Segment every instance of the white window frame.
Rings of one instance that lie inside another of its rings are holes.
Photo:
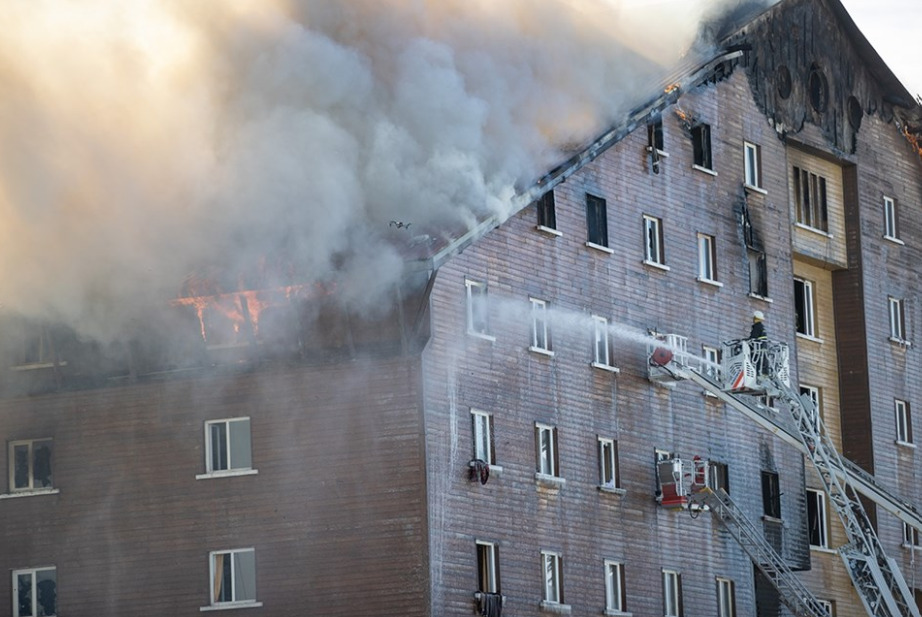
[[[256,600],[256,572],[255,549],[251,547],[216,551],[209,552],[209,585],[210,605],[205,607],[200,607],[200,611],[214,610],[243,607],[260,607],[263,603]],[[237,556],[246,553],[253,554],[253,587],[251,599],[238,599],[237,584],[236,576],[238,560]],[[232,601],[217,601],[215,586],[216,579],[216,558],[220,555],[230,555],[231,585]]]
[[[36,605],[39,596],[37,582],[38,574],[44,572],[54,572],[55,589],[57,587],[56,566],[43,567],[18,569],[12,571],[12,586],[11,590],[12,600],[12,617],[33,617],[37,614]],[[18,578],[24,575],[31,575],[31,590],[30,595],[32,602],[32,609],[30,614],[20,614],[19,609],[18,595],[19,585]],[[46,617],[53,617],[58,614],[56,597],[54,614]]]
[[[890,340],[896,342],[903,344],[907,342],[908,338],[906,334],[905,319],[905,304],[904,299],[888,296],[889,321],[890,329]]]
[[[759,145],[744,140],[744,185],[748,188],[762,189],[761,168],[761,153]]]
[[[894,405],[896,425],[896,441],[898,444],[909,445],[913,444],[911,420],[911,410],[909,402],[901,399],[894,399]]]
[[[834,617],[835,613],[834,612],[834,606],[832,602],[828,600],[818,599],[818,603],[823,606],[826,610],[829,617]]]
[[[562,558],[559,553],[550,551],[541,551],[543,571],[544,591],[544,602],[548,604],[552,604],[556,605],[563,604],[562,574]]]
[[[548,319],[547,302],[536,298],[530,298],[532,326],[531,331],[531,344],[528,350],[547,355],[553,355],[551,349]]]
[[[903,522],[903,536],[902,547],[905,548],[922,549],[922,545],[920,543],[919,532],[912,526],[905,522]]]
[[[204,425],[205,451],[205,473],[197,475],[196,479],[203,479],[257,474],[258,470],[253,466],[252,427],[251,418],[247,416],[242,417],[226,418],[205,421]],[[249,426],[248,434],[249,440],[249,451],[250,465],[235,467],[233,461],[233,453],[231,445],[231,423],[246,422]],[[214,469],[213,460],[213,447],[211,431],[212,426],[225,424],[225,445],[228,454],[227,469]]]
[[[820,389],[818,387],[801,383],[799,385],[800,395],[806,394],[815,405],[816,416],[810,419],[815,431],[819,434],[822,415],[822,401]]]
[[[19,440],[8,442],[8,485],[10,494],[29,494],[53,492],[58,492],[54,487],[54,440],[50,438],[37,438],[39,439]],[[48,462],[51,485],[47,486],[37,487],[35,473],[35,446],[47,442],[51,444],[51,454]],[[24,446],[27,446],[28,462],[28,486],[16,487],[16,473],[15,450]]]
[[[559,470],[557,467],[558,448],[557,439],[557,431],[556,427],[550,425],[539,423],[535,423],[536,437],[536,460],[537,474],[542,477],[555,478],[559,477]]]
[[[618,491],[621,489],[618,456],[618,445],[616,440],[610,438],[598,437],[599,471],[599,488],[612,491]]]
[[[717,577],[718,612],[716,617],[736,617],[735,594],[735,584],[732,579],[721,577]]]
[[[720,350],[714,346],[702,345],[702,355],[704,362],[703,367],[703,373],[712,378],[719,381],[721,364],[720,359]]]
[[[468,335],[493,341],[496,339],[489,334],[489,312],[488,285],[484,282],[465,279],[466,291],[466,327]],[[480,311],[475,311],[475,303],[480,307]],[[481,310],[483,314],[477,315]]]
[[[662,569],[663,581],[663,597],[664,617],[682,617],[681,584],[681,576],[679,572],[667,569]]]
[[[718,281],[717,276],[717,267],[716,240],[715,236],[699,232],[697,235],[698,259],[698,275],[697,280],[699,281],[722,286]]]
[[[495,463],[494,458],[493,423],[493,419],[492,414],[477,410],[471,409],[472,421],[473,458],[482,460],[492,467]]]
[[[492,542],[482,541],[476,540],[478,564],[478,591],[482,593],[500,593],[499,564],[498,548],[496,544]]]
[[[591,316],[593,327],[593,360],[591,364],[593,367],[613,372],[618,372],[620,371],[611,364],[611,342],[609,332],[609,322],[607,318],[595,315]]]
[[[645,214],[643,215],[644,247],[644,262],[645,264],[668,269],[665,262],[664,237],[662,222],[661,218]]]
[[[884,239],[901,242],[899,238],[898,213],[896,201],[891,197],[887,196],[883,196],[884,230],[885,228]]]
[[[828,204],[828,184],[825,177],[806,169],[795,166],[793,168],[794,180],[792,184],[795,194],[795,220],[798,225],[810,230],[819,232],[824,235],[829,235]]]
[[[820,544],[810,544],[810,548],[829,549],[829,537],[828,520],[825,494],[822,490],[810,489],[806,489],[808,499],[813,499],[816,505],[820,536],[819,538]],[[810,534],[808,529],[808,540],[810,540]],[[808,524],[810,523],[808,516]]]
[[[799,277],[794,278],[795,283],[801,283],[803,287],[804,325],[804,332],[797,331],[798,335],[816,339],[816,319],[815,294],[813,282]]]
[[[621,562],[605,559],[604,564],[605,585],[606,593],[606,614],[620,614],[626,612],[626,596],[624,567]]]

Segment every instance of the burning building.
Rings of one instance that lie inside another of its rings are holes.
[[[732,496],[739,514],[830,615],[847,616],[912,614],[920,594],[916,504],[920,503],[912,408],[922,396],[914,347],[922,220],[921,110],[873,50],[837,0],[785,0],[762,11],[733,13],[707,27],[712,40],[648,88],[602,132],[535,170],[522,163],[502,170],[511,177],[533,170],[535,182],[512,184],[494,176],[472,181],[467,160],[437,147],[415,155],[452,161],[423,186],[443,197],[491,202],[438,221],[424,218],[416,197],[405,215],[375,210],[363,226],[335,211],[319,222],[322,259],[294,233],[278,235],[253,214],[234,228],[212,221],[221,251],[194,250],[195,272],[164,256],[179,292],[106,318],[76,319],[59,305],[48,311],[8,305],[0,338],[0,425],[6,444],[0,562],[11,575],[0,596],[13,615],[182,615],[229,609],[276,615],[662,615],[676,617],[790,614],[793,600],[710,509],[687,507],[681,460],[707,461],[708,484]],[[790,349],[788,381],[814,404],[828,442],[869,475],[861,508],[907,593],[872,598],[841,557],[855,546],[825,477],[770,419],[790,412],[783,402],[751,396],[744,405],[768,416],[769,430],[727,402],[725,394],[653,369],[649,346],[682,341],[661,363],[698,358],[704,374],[720,365],[721,342],[745,337],[754,310],[764,313],[770,337]],[[322,192],[349,203],[363,191],[333,189],[339,176],[327,168],[309,179]],[[385,202],[402,198],[382,160],[367,170]],[[313,117],[299,119],[353,155],[349,138]],[[210,198],[253,199],[254,185],[229,183],[234,189]],[[256,185],[271,203],[288,175]],[[111,288],[85,287],[97,310]],[[449,63],[428,46],[412,58]],[[345,76],[360,61],[346,54],[336,66]],[[376,88],[356,77],[349,86],[366,97]],[[258,236],[259,255],[235,241]],[[259,104],[244,96],[227,114]],[[553,137],[563,142],[580,132],[569,126]],[[400,126],[385,141],[398,153]],[[448,168],[465,178],[449,186]],[[326,44],[311,39],[306,57]],[[582,125],[576,111],[565,124]]]

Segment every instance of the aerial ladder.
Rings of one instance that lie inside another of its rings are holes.
[[[825,430],[811,398],[796,391],[789,384],[788,347],[781,343],[757,340],[735,340],[723,344],[723,360],[720,367],[709,366],[687,353],[687,339],[677,335],[660,336],[664,345],[654,347],[650,357],[650,380],[669,386],[680,380],[689,380],[742,413],[805,454],[813,464],[832,505],[844,526],[849,542],[838,551],[867,613],[872,617],[920,617],[920,613],[895,561],[886,555],[858,496],[861,492],[918,529],[922,523],[914,507],[893,496],[870,476],[840,456]],[[693,503],[695,493],[705,493],[700,499],[712,509],[722,495],[691,481],[688,499]],[[766,396],[783,401],[791,412],[788,418],[760,403],[758,398]],[[791,591],[776,585],[785,604],[789,606]],[[768,558],[760,553],[753,560]]]

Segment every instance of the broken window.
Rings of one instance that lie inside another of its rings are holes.
[[[612,439],[598,437],[599,461],[599,485],[604,488],[611,489],[615,489],[620,488],[620,480],[618,460],[617,442]]]
[[[693,145],[693,149],[694,165],[709,170],[713,169],[710,126],[706,124],[699,124],[691,128],[691,133]]]
[[[793,184],[796,207],[796,222],[807,227],[825,232],[828,230],[827,195],[826,178],[796,166],[793,169]]]
[[[648,148],[652,151],[657,151],[661,153],[665,150],[664,145],[663,123],[661,118],[658,118],[647,125],[648,139]]]
[[[917,530],[912,526],[904,522],[903,525],[903,541],[902,545],[905,547],[918,547],[920,546],[918,529]]]
[[[768,288],[767,265],[765,252],[749,249],[748,254],[750,289],[750,294],[763,298],[768,298]]]
[[[627,612],[626,603],[625,580],[624,569],[623,564],[615,561],[605,560],[604,564],[605,570],[606,592],[606,610],[614,612]]]
[[[762,471],[761,476],[762,483],[763,511],[764,516],[770,517],[776,519],[781,519],[781,508],[779,484],[779,477],[777,473],[768,471]]]
[[[563,603],[562,577],[562,557],[556,553],[542,551],[542,558],[544,574],[544,601],[553,604],[559,604]]]
[[[10,442],[9,447],[10,492],[22,492],[53,488],[52,465],[53,441],[49,439],[42,439],[38,440],[25,440]]]
[[[749,142],[744,142],[744,182],[747,186],[761,188],[761,157],[760,146]]]
[[[496,594],[500,593],[499,561],[498,546],[491,542],[486,542],[476,541],[477,550],[478,570],[478,591],[482,593],[489,593]]]
[[[605,199],[586,193],[586,209],[588,236],[587,241],[591,244],[608,248],[607,216],[607,207]]]
[[[211,605],[218,605],[234,603],[256,603],[255,585],[256,581],[255,566],[255,549],[249,548],[214,552],[210,553],[211,586]]]
[[[663,266],[665,265],[663,231],[662,219],[648,215],[643,216],[645,250],[644,257],[644,261],[649,264]]]
[[[532,307],[532,331],[531,350],[536,351],[550,352],[550,345],[547,312],[547,304],[544,300],[530,299]]]
[[[807,489],[806,493],[807,507],[807,515],[809,542],[812,547],[828,548],[827,525],[825,496],[822,491]]]
[[[814,110],[821,113],[826,110],[828,103],[828,83],[825,74],[818,66],[814,65],[811,70],[808,80],[808,90],[810,103]]]
[[[557,431],[556,427],[537,423],[535,432],[537,464],[536,466],[538,474],[546,476],[559,476],[557,444]]]
[[[13,617],[52,617],[56,615],[56,567],[13,570],[12,575],[14,583]]]
[[[485,283],[468,280],[466,281],[467,299],[467,333],[483,336],[488,336],[489,328],[487,287]]]
[[[555,197],[554,192],[552,189],[540,197],[537,202],[537,222],[538,226],[548,229],[556,230],[556,220]]]
[[[892,240],[899,240],[898,226],[897,205],[895,200],[890,197],[884,196],[883,201],[885,238]]]
[[[206,442],[206,469],[208,474],[246,470],[252,469],[250,418],[235,418],[205,422]]]
[[[796,332],[811,337],[815,337],[815,318],[814,295],[813,286],[812,282],[797,278],[794,278],[794,293],[796,320]]]
[[[493,419],[492,415],[479,411],[472,410],[473,452],[473,458],[477,460],[481,460],[492,466],[495,462],[495,455],[493,433]]]
[[[721,489],[729,494],[729,466],[725,463],[714,461],[708,461],[708,486],[714,490]]]
[[[663,589],[664,611],[665,617],[682,617],[683,613],[682,599],[681,578],[680,573],[670,570],[663,569]]]

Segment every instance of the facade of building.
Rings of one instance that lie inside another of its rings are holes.
[[[921,504],[912,409],[922,398],[914,328],[922,318],[916,296],[922,259],[922,158],[912,139],[922,114],[834,0],[787,0],[727,36],[725,49],[535,185],[535,201],[498,225],[489,224],[413,263],[414,272],[375,317],[352,315],[337,304],[330,288],[303,289],[272,305],[266,291],[240,290],[179,300],[116,353],[56,328],[20,320],[5,333],[0,428],[8,453],[0,462],[7,486],[0,498],[0,566],[10,577],[0,588],[0,605],[15,615],[191,615],[225,608],[270,615],[655,615],[669,617],[782,615],[789,613],[737,543],[706,511],[664,506],[656,462],[673,457],[710,460],[714,483],[722,486],[819,599],[838,617],[866,615],[836,549],[848,541],[814,471],[799,452],[689,382],[652,383],[649,377],[651,335],[687,336],[689,353],[717,363],[723,341],[747,337],[754,311],[763,312],[770,337],[791,347],[791,380],[818,403],[824,428],[845,454],[906,500]],[[917,597],[922,586],[916,530],[868,505],[882,544]],[[259,300],[276,308],[261,312],[258,326],[226,315],[251,315]]]

